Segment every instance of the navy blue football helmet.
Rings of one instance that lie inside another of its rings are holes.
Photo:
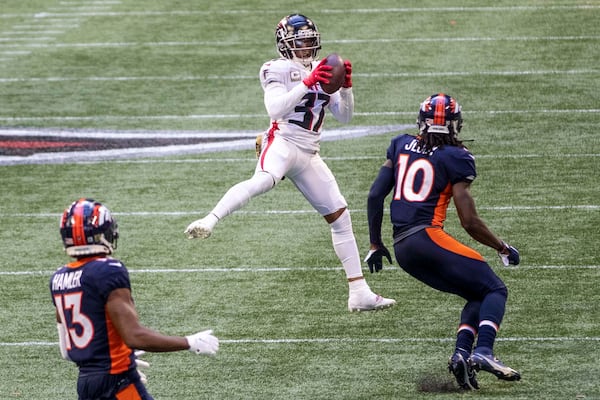
[[[61,218],[60,225],[60,232],[66,252],[69,256],[78,258],[93,255],[109,255],[117,248],[118,230],[117,222],[112,216],[110,210],[100,203],[93,200],[93,199],[81,198],[70,205],[64,212]]]
[[[417,123],[420,134],[427,133],[434,133],[449,134],[455,136],[459,133],[462,127],[463,120],[461,114],[461,108],[455,99],[450,96],[443,93],[438,93],[430,96],[421,103]]]
[[[309,66],[316,58],[321,47],[320,40],[320,35],[316,26],[312,20],[301,14],[293,14],[285,17],[278,23],[275,33],[277,50],[282,57],[299,62],[305,66]]]

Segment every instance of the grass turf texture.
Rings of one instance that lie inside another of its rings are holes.
[[[67,204],[81,196],[93,196],[116,212],[122,235],[116,255],[130,268],[133,290],[142,322],[167,334],[185,334],[212,327],[223,343],[215,360],[187,354],[147,354],[150,392],[158,399],[304,399],[429,398],[532,399],[599,398],[599,273],[598,239],[600,183],[597,176],[599,111],[597,55],[600,1],[500,2],[465,1],[440,8],[439,2],[370,2],[368,10],[363,4],[334,1],[298,10],[315,19],[323,36],[323,55],[336,51],[353,62],[357,114],[352,125],[413,124],[419,102],[436,91],[448,91],[464,106],[464,137],[476,156],[479,175],[472,190],[482,216],[499,235],[522,251],[522,267],[503,269],[494,252],[467,238],[451,210],[446,229],[483,253],[509,287],[509,302],[496,349],[498,356],[524,375],[521,382],[507,383],[480,372],[480,392],[458,393],[446,369],[462,300],[427,288],[394,266],[367,278],[376,291],[399,300],[397,308],[374,314],[351,314],[346,311],[346,282],[331,245],[329,228],[287,181],[225,220],[207,241],[187,241],[182,233],[188,223],[206,213],[231,184],[250,176],[255,161],[252,150],[150,160],[114,161],[89,164],[1,166],[0,229],[0,363],[5,366],[0,383],[0,399],[75,399],[76,367],[60,359],[47,284],[51,271],[65,261],[58,234],[58,215]],[[274,56],[273,27],[284,14],[295,11],[286,2],[190,2],[126,1],[87,13],[53,1],[3,1],[0,31],[19,31],[18,25],[77,24],[41,47],[35,40],[0,43],[0,126],[91,129],[198,130],[261,130],[267,127],[257,75],[261,63]],[[367,251],[366,196],[392,134],[323,144],[322,150],[349,203],[361,254]],[[43,12],[72,14],[60,21],[33,15]],[[391,230],[386,220],[385,235],[390,245]],[[325,128],[339,127],[330,117]]]

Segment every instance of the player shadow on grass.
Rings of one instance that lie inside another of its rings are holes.
[[[418,378],[417,384],[417,389],[419,392],[430,393],[452,393],[463,392],[464,390],[456,386],[455,381],[446,376],[442,377],[438,375],[423,375]]]

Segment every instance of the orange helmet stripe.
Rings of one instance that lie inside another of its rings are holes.
[[[435,97],[437,98],[441,98],[436,103],[434,113],[434,118],[433,125],[440,125],[445,126],[446,118],[445,103],[445,96],[442,92]]]
[[[79,202],[73,207],[72,214],[72,233],[73,243],[75,246],[82,245],[86,245],[86,242],[84,226],[84,206]]]

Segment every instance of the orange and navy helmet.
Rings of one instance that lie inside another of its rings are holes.
[[[60,232],[66,253],[72,257],[82,257],[94,255],[109,255],[117,248],[118,230],[117,222],[112,216],[110,210],[100,203],[88,198],[81,198],[70,205],[64,212],[60,221]]]
[[[436,133],[456,135],[461,131],[462,123],[461,108],[455,99],[450,96],[443,93],[438,93],[430,96],[421,103],[417,123],[421,135],[425,133]]]

